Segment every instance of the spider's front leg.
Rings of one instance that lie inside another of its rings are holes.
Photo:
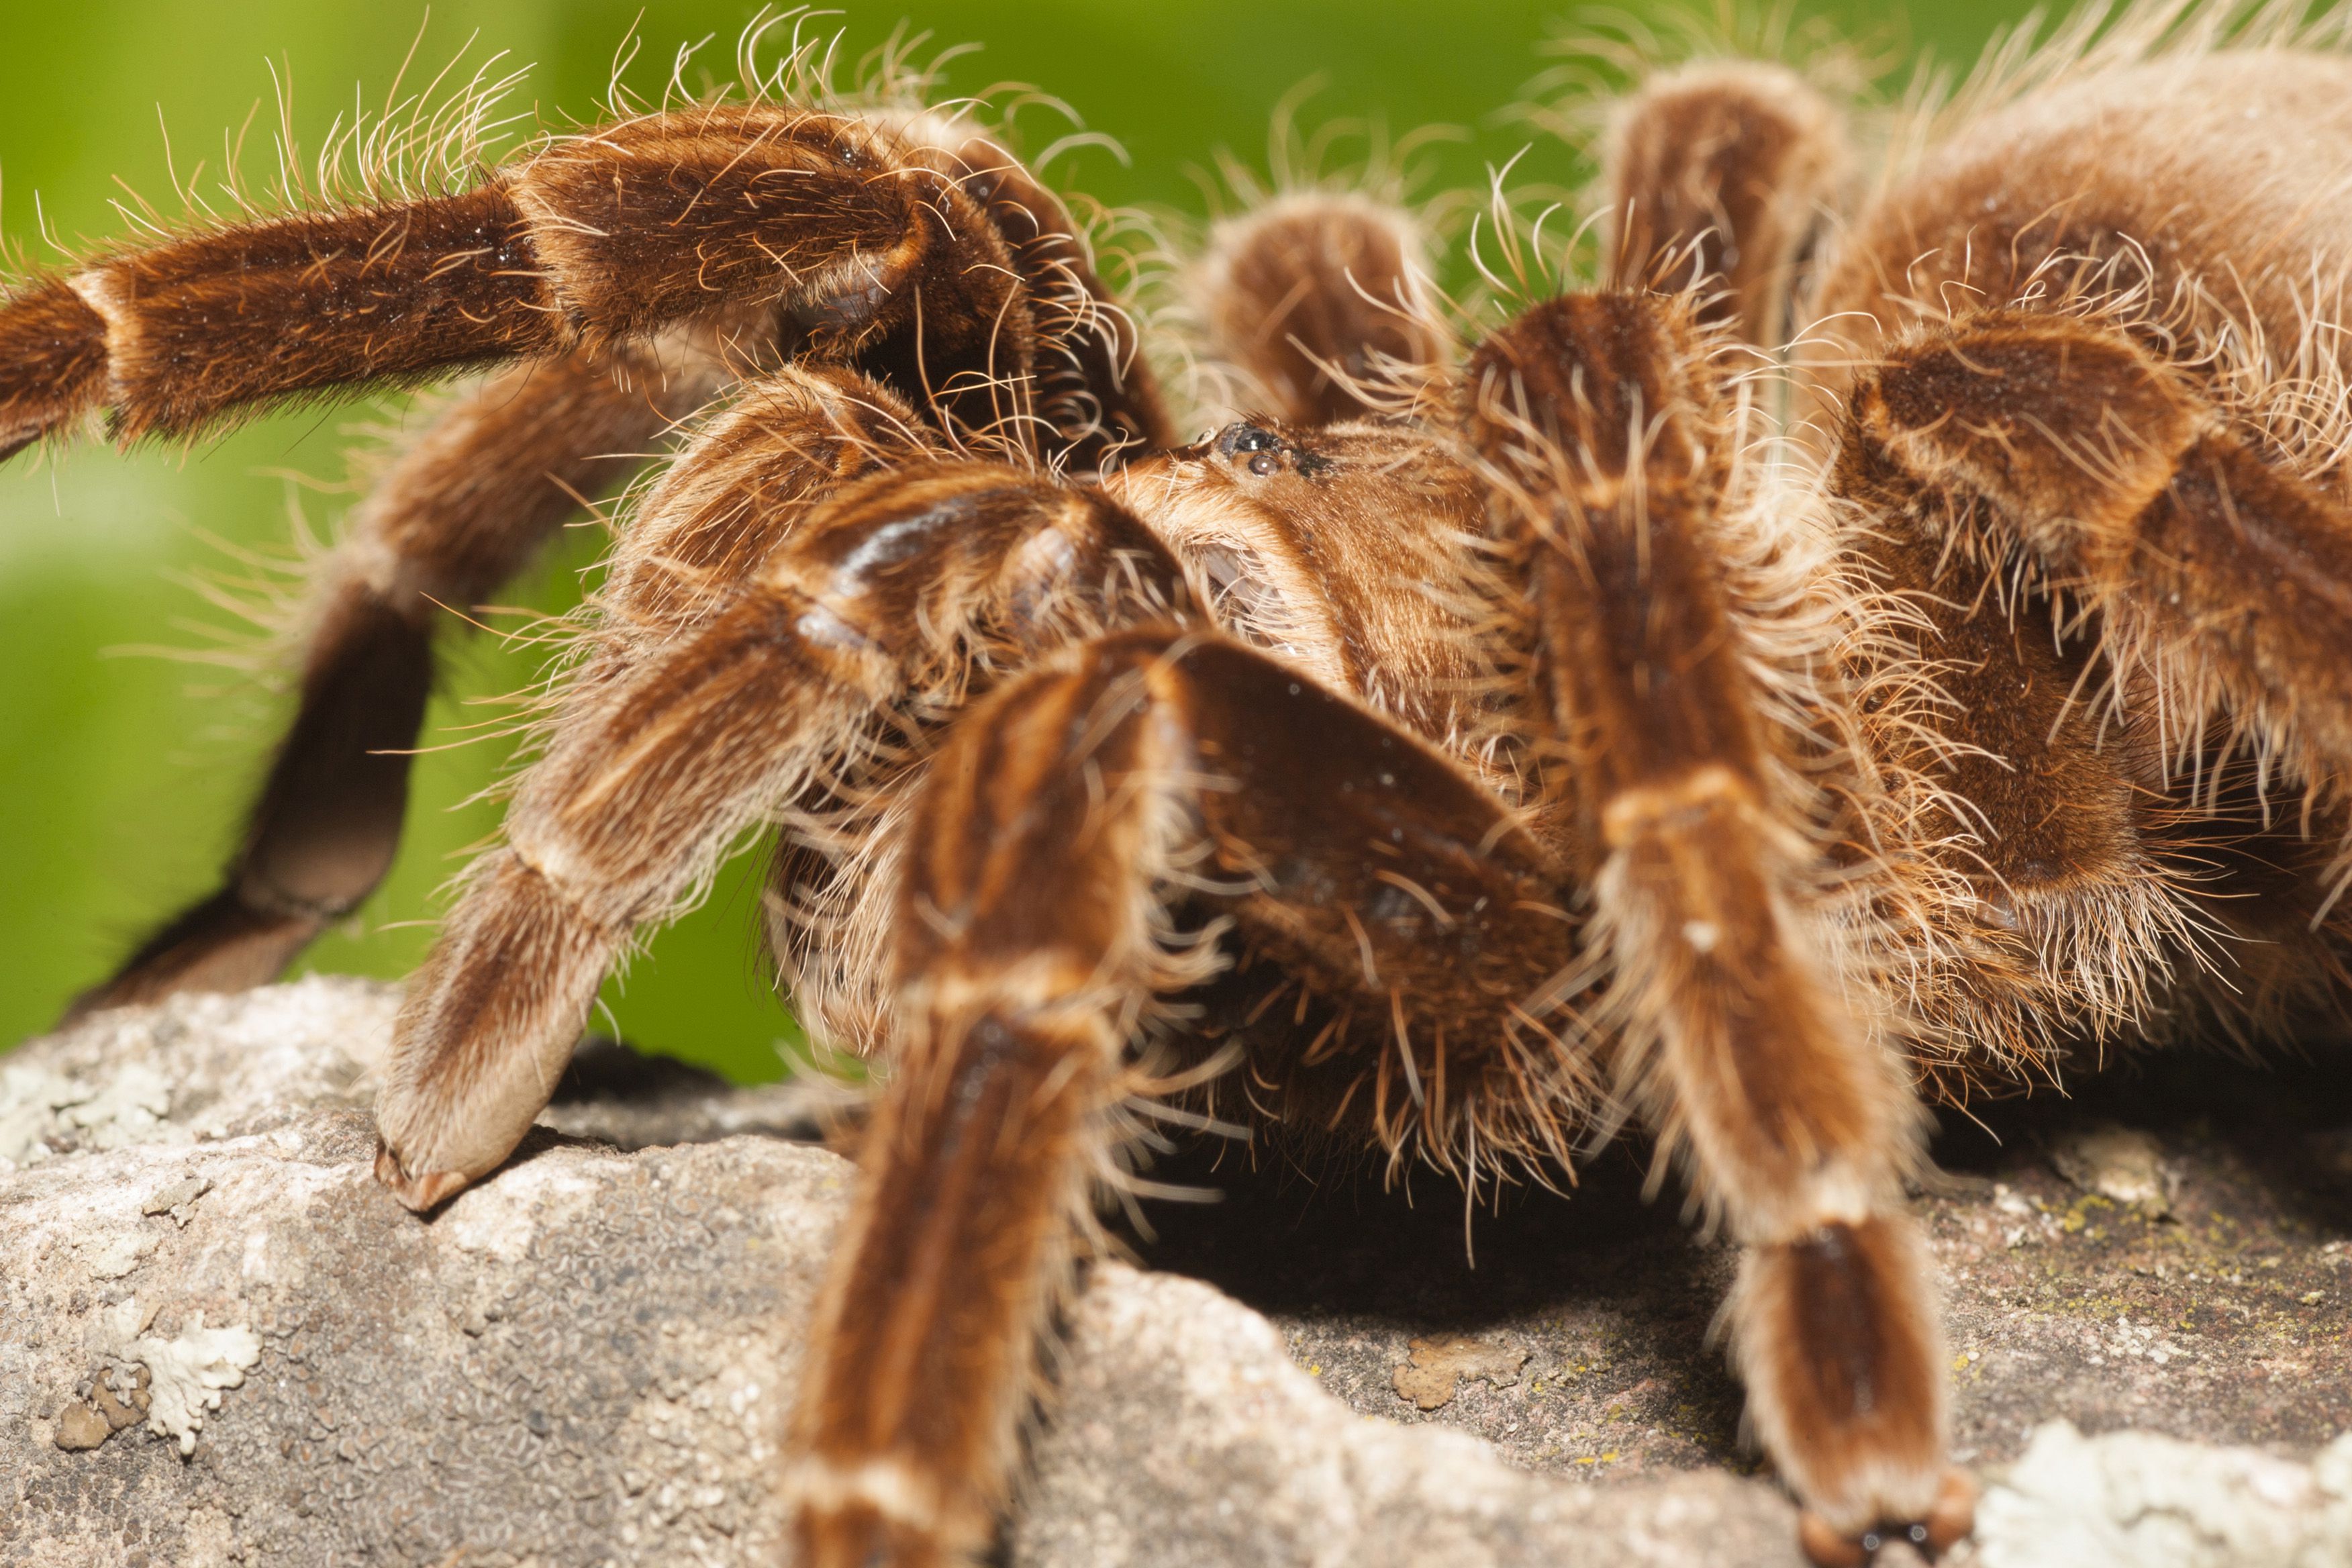
[[[377,1116],[384,1148],[377,1172],[412,1207],[427,1208],[502,1162],[552,1092],[601,980],[639,926],[675,916],[740,834],[857,770],[909,717],[952,705],[989,658],[1016,661],[1139,613],[1165,616],[1183,600],[1181,574],[1150,533],[1103,497],[1003,467],[923,460],[854,481],[810,511],[866,447],[768,407],[772,391],[754,390],[728,419],[716,423],[654,494],[615,572],[608,646],[572,679],[555,719],[547,753],[525,773],[508,817],[507,845],[478,861],[402,1011]]]
[[[1475,1038],[1485,1018],[1454,1013],[1454,1000],[1498,972],[1512,982],[1477,1004],[1493,1016],[1569,957],[1556,912],[1523,913],[1557,897],[1559,868],[1480,785],[1417,740],[1266,656],[1212,636],[1146,627],[1074,647],[964,714],[933,764],[908,823],[895,902],[896,1071],[865,1142],[859,1194],[816,1311],[794,1417],[796,1522],[803,1568],[904,1568],[968,1562],[985,1544],[1008,1489],[1019,1421],[1034,1392],[1036,1343],[1112,1152],[1120,1100],[1147,1089],[1127,1052],[1154,997],[1207,978],[1216,952],[1191,918],[1231,915],[1252,935],[1284,934],[1308,950],[1333,926],[1349,973],[1375,949],[1401,988],[1379,1007],[1414,1019],[1425,1059],[1435,1037],[1432,1114],[1443,1115],[1447,1025]],[[1407,905],[1415,952],[1383,942],[1380,909]],[[1477,1092],[1456,1059],[1455,1103]],[[1167,906],[1182,901],[1189,931],[1180,935]]]
[[[1041,448],[1098,457],[1106,439],[1167,443],[1164,416],[1145,368],[1117,353],[1120,339],[1061,205],[977,137],[945,145],[868,116],[764,104],[649,115],[551,141],[462,193],[235,223],[100,260],[68,276],[32,280],[0,305],[0,458],[107,407],[118,436],[186,435],[255,404],[370,382],[420,380],[469,365],[638,342],[697,318],[766,310],[787,345],[864,367],[940,423],[1032,432],[1039,420],[1084,404],[1092,425],[1041,432]],[[966,153],[1005,168],[972,168]]]
[[[296,716],[269,769],[222,887],[167,921],[106,982],[78,997],[68,1016],[188,990],[236,990],[269,982],[325,927],[361,905],[389,868],[403,828],[411,760],[433,674],[435,620],[478,603],[516,575],[579,504],[579,496],[610,489],[650,439],[704,403],[727,378],[731,344],[703,331],[602,353],[584,351],[499,372],[455,403],[397,459],[355,512],[348,535],[317,567],[302,621],[304,644]]]
[[[1819,1563],[1862,1563],[1890,1528],[1939,1549],[1967,1531],[1970,1494],[1965,1477],[1945,1468],[1946,1388],[1937,1304],[1900,1180],[1918,1159],[1922,1119],[1893,1049],[1854,1009],[1865,984],[1843,982],[1813,881],[1821,864],[1808,720],[1788,710],[1825,704],[1786,620],[1803,596],[1758,575],[1776,552],[1743,531],[1730,475],[1734,438],[1714,353],[1688,300],[1619,294],[1570,297],[1536,307],[1480,347],[1469,363],[1467,427],[1494,489],[1496,527],[1518,559],[1535,728],[1566,776],[1594,894],[1590,942],[1606,971],[1605,1016],[1621,1035],[1620,1079],[1687,1173],[1695,1196],[1746,1248],[1728,1317],[1755,1430],[1807,1510],[1804,1543]]]

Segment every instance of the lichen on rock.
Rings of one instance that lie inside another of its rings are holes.
[[[148,1427],[156,1434],[175,1438],[183,1458],[192,1454],[206,1412],[220,1409],[224,1391],[243,1385],[246,1372],[259,1361],[260,1341],[244,1325],[207,1329],[199,1311],[191,1326],[170,1340],[142,1337],[132,1342],[123,1352],[124,1358],[143,1367],[150,1374]]]

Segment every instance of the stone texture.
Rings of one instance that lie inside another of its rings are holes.
[[[2065,1422],[2042,1426],[1982,1507],[1980,1562],[1986,1568],[2229,1568],[2238,1564],[2274,1563],[2277,1568],[2339,1568],[2352,1558],[2352,1434],[2338,1439],[2306,1467],[2247,1448],[2212,1447],[2129,1431],[2087,1439]]]
[[[368,1104],[394,999],[386,987],[319,980],[103,1017],[0,1058],[0,1563],[17,1564],[744,1564],[779,1562],[775,1439],[803,1321],[851,1174],[813,1139],[847,1108],[839,1091],[727,1089],[691,1070],[593,1045],[513,1164],[426,1223],[404,1213],[370,1181]],[[1212,1147],[1154,1174],[1220,1189],[1223,1203],[1154,1205],[1133,1245],[1155,1271],[1105,1263],[1073,1310],[1059,1391],[1005,1544],[1012,1565],[1794,1563],[1791,1509],[1738,1445],[1738,1394],[1706,1332],[1731,1258],[1641,1198],[1631,1155],[1599,1160],[1570,1203],[1527,1193],[1466,1217],[1457,1191],[1392,1192]],[[2352,1095],[2323,1071],[2267,1078],[2192,1063],[1986,1113],[2002,1142],[1962,1131],[1938,1146],[1964,1179],[1921,1203],[1950,1302],[1959,1448],[1994,1481],[1965,1565],[2311,1564],[2352,1561],[2352,1438],[2324,1447],[2352,1426]]]

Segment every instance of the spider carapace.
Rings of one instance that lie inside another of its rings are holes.
[[[1947,1459],[1947,1377],[1927,1253],[1906,1205],[1932,1100],[2046,1073],[2066,1051],[2340,1016],[2345,766],[2352,734],[2352,519],[2344,467],[2352,101],[2343,16],[2159,4],[2000,57],[1857,179],[1836,109],[1790,68],[1724,60],[1661,70],[1618,106],[1605,156],[1602,286],[1527,301],[1464,346],[1425,285],[1412,217],[1360,195],[1298,190],[1220,226],[1194,275],[1208,348],[1263,412],[1184,447],[1078,226],[973,116],[793,90],[549,136],[457,191],[250,217],[20,283],[0,311],[0,444],[66,435],[105,408],[121,437],[184,436],[267,400],[489,367],[393,466],[316,583],[298,710],[221,890],[165,926],[85,1006],[261,983],[375,884],[395,845],[436,611],[492,592],[629,449],[709,405],[630,511],[496,847],[475,862],[403,1010],[379,1111],[382,1181],[420,1211],[495,1172],[548,1099],[604,976],[641,931],[688,906],[747,831],[777,828],[772,943],[811,1029],[887,1064],[848,1222],[810,1337],[782,1477],[809,1565],[969,1562],[1007,1499],[1045,1325],[1144,1120],[1230,1122],[1427,1163],[1469,1185],[1560,1172],[1599,1133],[1633,1118],[1744,1257],[1726,1314],[1755,1433],[1793,1492],[1817,1563],[1860,1563],[1893,1535],[1938,1552],[1969,1529],[1972,1486]]]

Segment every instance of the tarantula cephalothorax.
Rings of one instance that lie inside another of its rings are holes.
[[[983,1545],[1006,1492],[1043,1324],[1137,1115],[1226,1119],[1425,1161],[1469,1184],[1569,1162],[1588,1131],[1638,1114],[1745,1253],[1728,1321],[1757,1433],[1799,1498],[1815,1561],[1859,1563],[1892,1529],[1933,1551],[1968,1530],[1969,1484],[1947,1464],[1938,1316],[1901,1182],[1921,1163],[1921,1097],[2038,1072],[2067,1041],[2158,1035],[2186,1017],[2264,1029],[2341,1000],[2340,771],[2352,749],[2352,516],[2343,471],[2352,80],[2336,20],[2167,4],[2090,22],[1973,82],[1842,226],[1838,117],[1787,70],[1723,63],[1664,74],[1622,105],[1609,155],[1612,284],[1532,304],[1459,359],[1421,301],[1405,222],[1357,199],[1286,197],[1219,234],[1205,313],[1271,411],[1181,448],[1060,205],[989,140],[940,116],[773,102],[645,115],[541,144],[459,194],[230,224],[21,288],[0,313],[0,432],[19,444],[109,405],[124,435],[187,431],[250,400],[518,358],[428,433],[372,500],[322,589],[301,707],[226,890],[151,942],[100,1001],[262,979],[379,873],[398,822],[400,772],[426,667],[422,604],[494,584],[564,510],[548,484],[721,390],[728,396],[637,505],[545,740],[406,1000],[379,1110],[382,1179],[420,1210],[497,1169],[548,1097],[602,977],[640,928],[678,910],[744,828],[781,822],[774,947],[814,1028],[889,1061],[852,1217],[819,1308],[789,1442],[796,1533],[808,1564],[960,1562]],[[1766,447],[1743,352],[1805,322],[1790,440]]]

